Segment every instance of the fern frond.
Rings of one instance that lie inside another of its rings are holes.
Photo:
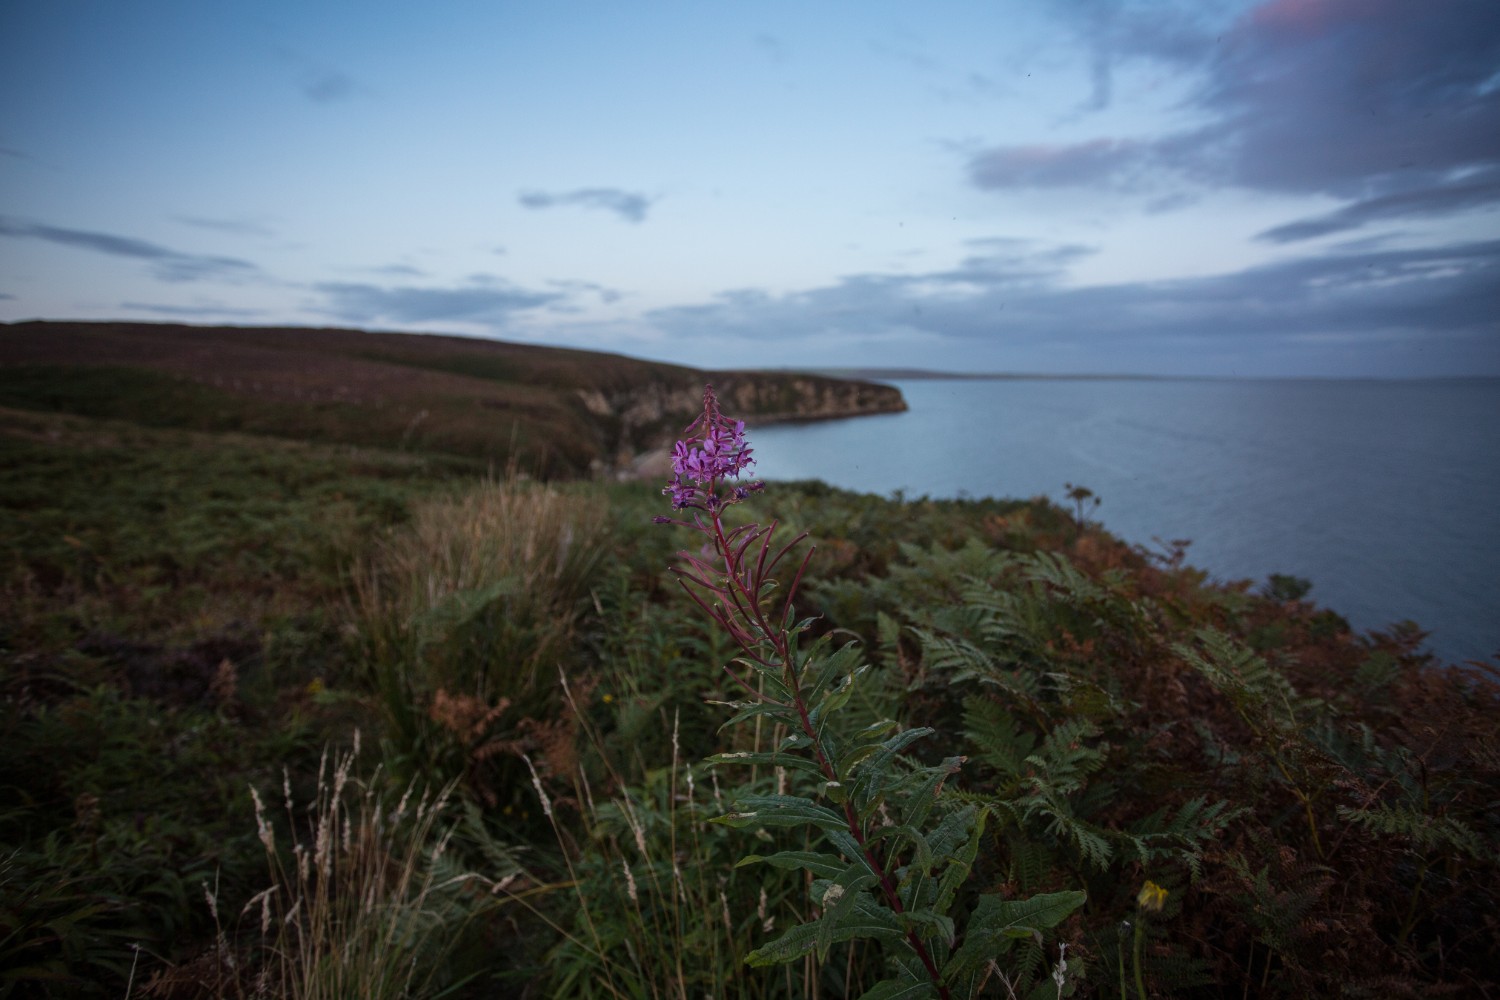
[[[971,755],[991,766],[1008,778],[1015,779],[1021,777],[1025,760],[1036,750],[1037,739],[1003,703],[995,699],[972,696],[964,700],[965,735],[972,747]]]

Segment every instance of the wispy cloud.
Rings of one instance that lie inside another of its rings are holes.
[[[1279,243],[1288,243],[1359,228],[1371,222],[1407,218],[1440,216],[1500,202],[1500,165],[1453,180],[1441,182],[1431,186],[1357,201],[1333,212],[1275,227],[1258,234],[1258,239]]]
[[[766,32],[760,32],[755,35],[753,39],[754,46],[771,62],[779,66],[787,65],[791,59],[790,51],[785,41],[781,36]]]
[[[132,312],[143,312],[158,315],[197,320],[230,318],[249,319],[263,318],[268,314],[266,310],[206,304],[200,305],[183,305],[134,302],[121,302],[119,308]]]
[[[304,96],[315,103],[326,104],[347,100],[357,95],[362,89],[354,79],[341,71],[333,70],[323,70],[306,73],[299,86]]]
[[[970,178],[976,186],[984,189],[1078,187],[1108,184],[1115,186],[1133,186],[1141,169],[1151,167],[1160,156],[1153,145],[1126,139],[1101,138],[1079,143],[1058,145],[1022,145],[993,148],[973,157],[969,164]]]
[[[1173,4],[1163,0],[1132,7],[1109,0],[1055,5],[1053,14],[1071,22],[1088,50],[1091,91],[1079,110],[1086,112],[1104,111],[1113,103],[1114,73],[1120,64],[1135,60],[1148,60],[1180,68],[1200,64],[1213,49],[1219,14],[1214,4],[1201,0]]]
[[[270,237],[274,235],[271,229],[262,223],[247,219],[227,218],[217,218],[183,215],[173,216],[174,221],[191,227],[234,235],[260,237]]]
[[[463,285],[446,287],[388,286],[358,283],[323,283],[313,287],[325,298],[320,310],[348,322],[363,323],[387,322],[420,324],[441,321],[465,321],[486,324],[501,324],[515,313],[549,305],[564,299],[563,293],[531,291],[516,288],[494,279],[476,278]]]
[[[364,269],[369,273],[394,277],[423,277],[427,273],[411,265],[397,263],[371,267]]]
[[[567,296],[568,302],[553,303],[553,309],[576,311],[582,308],[576,304],[572,301],[588,295],[605,304],[614,304],[624,298],[624,292],[593,282],[574,280],[552,280],[547,284]]]
[[[295,70],[298,89],[305,98],[313,103],[328,104],[349,100],[369,93],[369,88],[349,74],[333,65],[328,61],[308,54],[292,46],[279,46],[276,51],[283,63]]]
[[[518,202],[524,207],[532,209],[542,209],[572,205],[612,211],[628,222],[637,223],[644,221],[654,201],[644,195],[615,188],[589,188],[557,193],[535,191],[525,192],[518,196]]]
[[[35,239],[62,246],[149,262],[155,277],[170,282],[186,282],[210,279],[246,278],[258,274],[258,268],[250,262],[237,258],[181,252],[146,241],[114,234],[64,228],[0,217],[0,236],[24,239]]]

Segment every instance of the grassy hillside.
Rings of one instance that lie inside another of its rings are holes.
[[[857,997],[904,966],[899,934],[785,943],[832,914],[839,895],[801,869],[738,862],[780,851],[838,860],[839,842],[815,830],[745,820],[750,795],[805,794],[832,808],[840,793],[797,769],[784,730],[723,726],[744,692],[723,668],[740,651],[684,594],[668,568],[693,537],[650,519],[665,512],[658,483],[540,482],[492,477],[477,456],[407,438],[390,448],[359,445],[349,423],[317,424],[321,403],[222,391],[154,369],[118,367],[102,348],[90,382],[46,377],[40,356],[13,368],[0,436],[0,997],[470,996]],[[900,779],[869,809],[880,844],[917,843],[908,827],[880,819],[922,812],[940,845],[965,821],[975,831],[928,858],[952,895],[951,917],[904,918],[935,951],[954,951],[953,996],[1483,996],[1500,994],[1500,762],[1494,728],[1500,690],[1484,672],[1431,669],[1411,633],[1353,635],[1336,613],[1297,599],[1295,580],[1218,587],[1177,558],[1140,553],[1047,500],[893,501],[803,483],[772,486],[736,510],[815,545],[798,605],[828,653],[868,667],[841,697],[844,733],[893,732],[910,746],[885,762],[897,780],[963,757],[937,791],[908,792]],[[986,937],[978,915],[1011,912],[1037,896],[1085,900],[1054,920],[1038,912]],[[888,875],[914,894],[927,868],[894,846]],[[752,968],[753,950],[780,948],[791,963]]]
[[[0,405],[123,419],[152,426],[250,433],[460,456],[501,468],[512,462],[542,475],[577,475],[622,464],[638,453],[670,443],[670,435],[690,420],[703,383],[710,378],[752,418],[779,419],[880,412],[905,408],[896,389],[790,373],[705,372],[607,354],[444,336],[368,333],[354,330],[184,326],[171,324],[38,322],[0,325]]]

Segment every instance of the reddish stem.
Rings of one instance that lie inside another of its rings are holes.
[[[712,511],[710,517],[714,542],[725,563],[727,592],[739,614],[766,637],[780,660],[804,734],[808,737],[819,769],[830,783],[838,783],[838,777],[811,722],[810,714],[800,687],[800,678],[790,655],[785,619],[812,553],[806,554],[782,606],[782,626],[773,630],[761,609],[760,592],[765,583],[766,561],[775,525],[761,532],[752,532],[749,539],[736,549],[726,537],[718,511]],[[880,862],[851,801],[846,797],[843,804],[846,826],[872,872],[876,874],[888,906],[898,915],[906,912],[887,868]],[[927,971],[943,1000],[952,999],[932,958],[913,928],[905,932],[908,943]],[[741,565],[749,542],[760,538],[762,547],[754,574],[741,579]],[[768,569],[773,570],[790,549],[805,537],[805,532],[780,550]],[[753,638],[739,629],[731,628],[730,632],[745,651],[751,653],[744,640]],[[748,689],[749,685],[736,676],[736,680]],[[763,664],[765,658],[755,656]]]

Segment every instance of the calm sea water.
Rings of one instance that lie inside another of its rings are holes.
[[[758,475],[768,479],[818,478],[841,487],[880,494],[1063,498],[1065,482],[1087,486],[1104,499],[1093,516],[1127,541],[1150,545],[1153,538],[1192,540],[1187,560],[1219,580],[1264,579],[1275,572],[1312,580],[1310,598],[1344,616],[1358,629],[1382,628],[1408,618],[1432,632],[1427,647],[1447,662],[1492,657],[1500,648],[1500,379],[1383,381],[1267,380],[1045,380],[900,380],[910,412],[832,422],[752,428]]]

